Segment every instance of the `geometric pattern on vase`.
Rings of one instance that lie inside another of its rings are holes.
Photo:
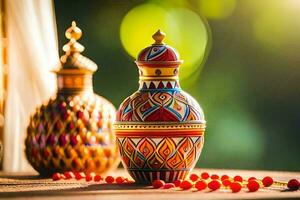
[[[181,179],[185,177],[189,171],[193,168],[201,153],[204,141],[204,136],[190,136],[168,137],[130,137],[118,137],[117,142],[119,147],[122,160],[128,171],[136,177],[142,176],[143,177],[148,177],[147,180],[140,180],[140,182],[152,182],[153,176],[149,174],[142,174],[145,172],[159,173],[161,177],[164,176],[161,172],[169,174],[168,181],[171,182],[171,179],[180,175]],[[136,173],[142,173],[139,175]]]
[[[114,118],[115,110],[112,104],[102,97],[92,94],[92,96],[89,95],[85,98],[79,95],[65,97],[60,95],[57,99],[52,99],[46,104],[37,109],[35,114],[31,117],[29,125],[27,129],[27,136],[25,142],[27,159],[33,167],[43,175],[49,175],[57,171],[82,171],[102,173],[117,166],[119,158],[119,154],[115,140],[115,136],[112,130],[112,121]]]
[[[139,55],[138,56],[137,60],[142,61],[174,61],[178,60],[179,56],[176,50],[173,48],[167,45],[161,46],[163,45],[153,45],[151,46],[150,46],[141,51]]]
[[[204,121],[204,115],[201,111],[200,107],[196,101],[192,97],[186,93],[180,90],[176,90],[160,91],[157,90],[153,91],[138,91],[123,101],[117,113],[116,121],[137,122],[174,121],[174,122],[193,121]]]
[[[143,81],[142,86],[142,87],[138,89],[143,90],[150,90],[157,89],[161,90],[176,89],[180,89],[179,87],[179,83],[176,81]]]

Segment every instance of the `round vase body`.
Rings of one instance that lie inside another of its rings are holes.
[[[123,164],[126,169],[136,182],[143,183],[150,183],[154,180],[160,179],[166,182],[172,182],[178,179],[184,179],[194,167],[201,153],[204,142],[204,137],[205,123],[203,111],[195,99],[181,89],[179,85],[178,74],[179,60],[175,50],[168,46],[163,44],[154,44],[141,51],[136,62],[139,68],[140,75],[139,90],[123,101],[118,110],[116,120],[114,127]]]
[[[103,173],[118,166],[119,155],[115,141],[115,136],[112,130],[112,123],[114,119],[115,109],[112,104],[102,97],[92,93],[91,94],[67,95],[58,95],[58,97],[50,100],[46,105],[43,105],[37,109],[35,114],[31,117],[29,125],[27,129],[27,137],[25,142],[27,159],[36,171],[37,170],[41,175],[48,176],[55,172],[73,171],[82,172],[92,172]]]

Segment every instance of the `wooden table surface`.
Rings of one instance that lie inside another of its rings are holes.
[[[162,189],[152,189],[151,186],[147,186],[134,184],[125,184],[121,185],[113,184],[107,184],[91,182],[87,183],[83,180],[79,181],[73,180],[66,180],[52,181],[52,179],[39,178],[36,174],[7,174],[0,171],[0,199],[53,199],[58,200],[63,199],[70,200],[95,200],[99,199],[110,200],[119,200],[127,199],[134,200],[136,199],[140,200],[153,199],[160,200],[183,199],[187,200],[192,199],[300,199],[300,191],[289,192],[279,187],[274,187],[266,189],[261,189],[257,192],[251,193],[245,190],[238,193],[232,193],[228,190],[222,189],[218,191],[211,192],[207,190],[199,192],[194,190],[184,191],[177,189],[164,190]],[[287,181],[292,178],[300,179],[300,172],[286,172],[264,171],[231,170],[209,169],[195,169],[194,173],[200,173],[203,171],[220,175],[226,174],[233,176],[238,174],[246,178],[253,176],[260,178],[268,175],[279,181]],[[119,175],[129,177],[127,173],[122,169],[120,169],[110,174],[115,176]]]

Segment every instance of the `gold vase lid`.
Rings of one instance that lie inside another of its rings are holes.
[[[96,71],[97,69],[97,64],[93,62],[93,61],[86,57],[81,54],[84,50],[84,46],[77,42],[82,36],[82,32],[80,28],[78,27],[77,26],[75,21],[72,21],[71,26],[66,30],[65,35],[68,40],[70,41],[63,46],[63,50],[65,53],[60,59],[60,65],[58,69],[54,71],[59,74],[70,73],[92,73]]]

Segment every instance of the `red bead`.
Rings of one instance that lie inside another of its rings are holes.
[[[201,181],[197,181],[195,185],[195,188],[200,191],[206,189],[207,187],[207,182],[204,180],[199,180]]]
[[[267,176],[263,178],[262,181],[263,185],[266,187],[268,187],[272,185],[274,181],[272,180],[274,179],[269,176]]]
[[[219,179],[219,176],[216,174],[212,174],[211,177],[211,179]]]
[[[59,173],[54,173],[52,176],[53,181],[60,180],[61,178],[61,174]]]
[[[256,180],[252,180],[248,182],[247,187],[250,192],[254,192],[258,190],[260,187],[259,182]]]
[[[79,172],[73,172],[76,180],[78,180],[82,178],[83,177],[81,177]]]
[[[239,182],[243,182],[243,178],[240,176],[238,175],[233,178],[235,182],[236,181]]]
[[[223,181],[230,178],[228,175],[222,175],[221,178],[222,182]]]
[[[292,179],[288,182],[287,187],[290,189],[288,190],[294,191],[299,189],[300,185],[299,181],[295,179]]]
[[[233,182],[230,184],[230,188],[233,193],[235,193],[239,192],[242,188],[242,184],[239,182]]]
[[[174,183],[166,183],[163,187],[163,189],[166,189],[175,188],[175,187]]]
[[[152,182],[152,184],[153,188],[157,189],[163,187],[165,184],[166,183],[162,180],[156,180]]]
[[[77,180],[81,180],[79,179],[85,178],[85,174],[83,172],[79,173],[80,172],[74,172],[75,178]]]
[[[201,175],[201,178],[204,179],[208,179],[210,176],[207,172],[203,172]]]
[[[229,179],[224,180],[222,182],[223,186],[227,187],[230,186],[231,182]]]
[[[66,179],[68,179],[75,178],[74,174],[72,172],[68,171],[69,172],[64,172],[64,175]]]
[[[116,183],[119,184],[121,184],[125,182],[125,179],[123,177],[119,176],[116,178]]]
[[[218,180],[214,179],[208,183],[208,188],[214,191],[215,190],[221,189],[220,188],[221,186],[221,182]]]
[[[65,179],[67,178],[63,175],[65,174],[61,174],[60,180],[61,179]]]
[[[190,180],[194,182],[198,180],[199,178],[200,177],[196,174],[191,174],[189,178],[190,178]]]
[[[114,177],[110,176],[108,176],[105,178],[105,182],[110,184],[114,182]]]
[[[257,180],[257,178],[253,177],[249,177],[248,180],[248,182],[252,180]]]
[[[173,182],[176,187],[180,187],[180,184],[183,182],[181,181],[183,180],[179,179],[177,180],[176,180]]]
[[[180,184],[180,188],[184,190],[187,190],[192,188],[193,186],[193,185],[190,181],[186,180],[182,181],[182,183]]]
[[[87,173],[85,177],[87,183],[88,182],[90,181],[93,180],[93,176],[89,173]]]
[[[104,179],[100,176],[102,175],[96,174],[94,177],[94,181],[97,182],[99,182]]]

